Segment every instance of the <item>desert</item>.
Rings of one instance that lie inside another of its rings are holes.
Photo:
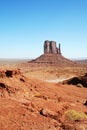
[[[68,59],[67,59],[60,53],[56,54],[53,52],[46,52],[45,50],[44,54],[34,60],[28,61],[30,60],[17,60],[19,61],[13,60],[1,60],[0,63],[0,129],[3,130],[87,130],[87,66],[86,62],[82,61],[72,61]],[[74,80],[72,79],[76,77],[78,77]]]
[[[87,0],[0,0],[0,130],[87,130]]]

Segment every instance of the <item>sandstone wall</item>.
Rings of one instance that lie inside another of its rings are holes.
[[[57,54],[61,54],[60,45],[59,43],[59,49],[56,45],[56,42],[54,41],[50,41],[46,40],[44,43],[44,53],[50,53]]]

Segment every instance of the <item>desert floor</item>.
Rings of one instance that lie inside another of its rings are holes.
[[[61,81],[68,79],[72,77],[84,75],[87,71],[87,66],[86,64],[82,64],[78,66],[71,66],[73,67],[67,66],[63,67],[56,65],[56,66],[41,64],[43,65],[35,64],[31,64],[26,61],[11,61],[7,60],[9,61],[0,61],[0,130],[87,130],[87,88],[83,87],[78,87],[74,85],[63,84]]]

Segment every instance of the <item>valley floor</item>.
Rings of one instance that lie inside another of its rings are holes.
[[[87,67],[67,67],[63,68],[59,67],[52,67],[33,66],[29,66],[28,63],[13,63],[11,64],[6,64],[0,65],[0,129],[3,130],[87,130],[87,88],[82,87],[82,88],[78,87],[74,85],[69,85],[60,83],[59,81],[75,76],[81,75],[87,72]]]

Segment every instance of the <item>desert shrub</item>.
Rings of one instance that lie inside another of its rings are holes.
[[[87,119],[87,115],[83,112],[79,112],[74,110],[67,110],[69,111],[65,111],[67,112],[65,113],[68,120],[74,121],[79,120]]]
[[[79,83],[75,86],[82,88],[83,88],[83,85]]]

